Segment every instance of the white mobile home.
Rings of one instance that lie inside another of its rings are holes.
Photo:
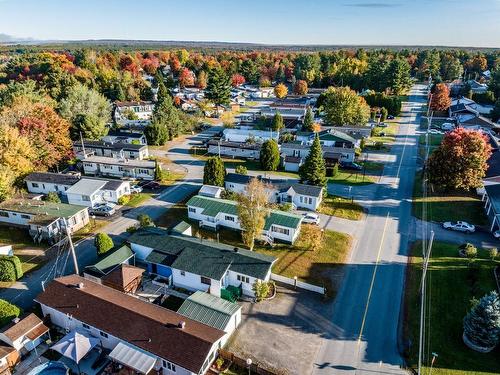
[[[122,196],[130,194],[130,181],[94,179],[83,178],[66,191],[68,203],[82,206],[95,207],[96,205],[108,202],[117,203]]]
[[[48,194],[49,192],[53,192],[64,195],[68,189],[80,180],[80,176],[78,175],[57,173],[43,172],[32,172],[24,180],[26,184],[27,188],[30,193],[41,194]]]
[[[123,159],[95,156],[89,156],[82,160],[84,173],[87,175],[96,176],[107,176],[119,178],[128,178],[148,180],[154,180],[156,163],[154,161],[146,160],[139,160]]]

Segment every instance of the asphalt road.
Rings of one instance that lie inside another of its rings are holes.
[[[386,164],[380,181],[369,190],[356,195],[355,199],[370,210],[364,224],[360,226],[355,244],[342,286],[336,298],[332,317],[333,329],[326,337],[316,359],[312,372],[317,375],[350,373],[359,374],[394,374],[405,373],[400,367],[403,362],[398,350],[398,327],[402,297],[404,288],[404,277],[408,247],[408,240],[415,230],[411,214],[411,197],[416,167],[418,138],[416,134],[421,108],[425,101],[424,86],[417,85],[411,91],[410,100],[403,108],[403,121],[394,145],[391,150],[389,160],[394,160]]]

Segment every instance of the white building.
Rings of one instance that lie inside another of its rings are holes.
[[[115,102],[114,118],[117,123],[121,123],[128,120],[128,115],[134,114],[140,120],[150,120],[154,109],[154,103],[147,101],[129,101],[119,102]]]
[[[243,143],[229,142],[218,140],[211,140],[207,143],[208,149],[208,153],[212,155],[228,156],[231,157],[236,158],[253,159],[258,160],[260,157],[261,143]]]
[[[237,203],[230,200],[209,198],[198,195],[193,197],[187,202],[189,218],[200,222],[200,225],[216,229],[220,226],[238,230],[241,230],[237,209]],[[299,234],[302,221],[302,216],[286,212],[274,210],[270,210],[266,220],[262,236],[263,239],[267,239],[271,241],[278,240],[283,242],[292,243],[296,240]]]
[[[144,144],[118,143],[98,141],[83,140],[83,145],[81,141],[75,141],[73,144],[73,150],[77,158],[81,160],[87,156],[102,156],[116,158],[122,158],[143,160],[149,157],[149,153],[148,146]]]
[[[27,227],[34,240],[39,241],[43,239],[47,240],[51,240],[60,233],[62,227],[61,218],[65,218],[71,232],[74,232],[83,227],[89,222],[88,208],[69,204],[30,200],[26,199],[13,199],[0,203],[0,222]]]
[[[122,196],[130,194],[130,181],[94,179],[83,178],[66,191],[68,203],[82,206],[95,207],[96,205],[108,202],[117,203]]]
[[[264,178],[261,176],[251,176],[232,173],[228,173],[225,178],[225,187],[227,191],[232,191],[240,194],[245,193],[245,189],[252,178],[257,178],[265,184],[268,188],[269,203],[291,203],[294,208],[306,209],[316,211],[321,203],[323,195],[323,187],[309,185],[293,182],[289,182],[285,180],[276,180]]]
[[[115,143],[122,143],[140,145],[147,145],[147,141],[144,133],[140,132],[136,132],[121,130],[110,130],[106,136],[102,137],[102,141],[106,142]]]
[[[244,143],[250,140],[261,143],[271,139],[273,139],[278,143],[279,136],[279,132],[270,130],[264,131],[265,130],[242,129],[229,128],[223,131],[223,140],[229,142]]]
[[[199,191],[198,194],[203,196],[215,198],[221,198],[221,196],[224,190],[225,189],[219,186],[207,185],[202,185],[202,186]]]
[[[35,194],[48,194],[49,192],[53,192],[64,195],[68,189],[80,180],[80,175],[44,172],[33,172],[24,178],[28,191]]]
[[[49,317],[53,324],[63,330],[76,330],[98,338],[102,347],[111,351],[109,357],[114,361],[139,374],[149,374],[154,370],[166,375],[195,375],[204,374],[216,357],[226,332],[206,325],[170,310],[91,281],[77,275],[70,275],[53,280],[35,300],[40,304],[43,315]]]
[[[82,160],[84,173],[87,175],[96,176],[107,176],[119,178],[127,178],[149,180],[155,180],[155,169],[156,165],[155,161],[145,160],[135,160],[123,158],[116,158],[96,156],[88,156]]]
[[[281,144],[280,150],[282,158],[289,157],[299,158],[303,161],[306,158],[310,151],[310,144],[303,142],[298,141],[294,142],[289,142]],[[346,163],[354,162],[355,158],[355,147],[333,147],[325,146],[322,147],[323,155],[331,156],[332,155],[338,155],[338,161]]]
[[[27,354],[33,350],[45,340],[48,339],[48,334],[49,328],[43,324],[42,320],[32,313],[22,319],[16,318],[0,330],[0,340],[9,346],[12,347],[22,356]]]

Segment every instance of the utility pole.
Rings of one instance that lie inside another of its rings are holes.
[[[76,275],[77,274],[79,274],[79,270],[78,263],[74,247],[72,240],[70,231],[66,218],[62,218],[63,222],[63,225],[66,231],[67,236],[69,243],[70,250],[73,260]]]
[[[418,367],[418,375],[422,375],[422,367],[424,338],[425,306],[425,301],[426,279],[426,275],[434,238],[434,231],[431,231],[427,251],[424,256],[424,260],[422,273],[421,286],[421,292],[420,290],[421,298],[420,323],[419,344]]]

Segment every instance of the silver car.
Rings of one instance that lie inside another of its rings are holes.
[[[113,215],[116,211],[114,207],[108,204],[101,204],[89,209],[89,213],[92,215],[99,216],[103,216],[108,217]]]

